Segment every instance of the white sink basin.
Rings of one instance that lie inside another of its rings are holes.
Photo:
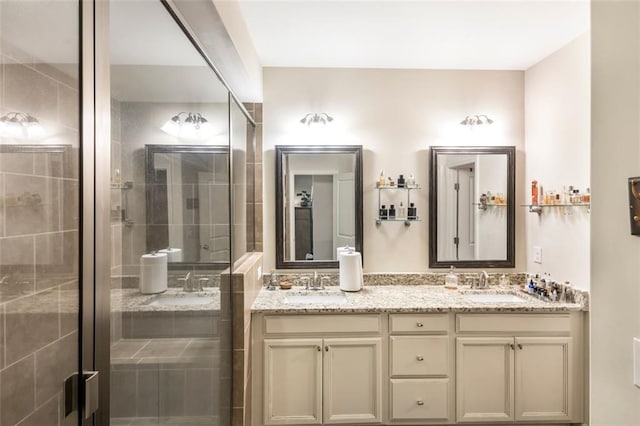
[[[291,295],[285,297],[285,303],[292,304],[341,304],[346,303],[347,300],[345,296],[340,294],[307,294],[303,295]]]
[[[512,294],[481,293],[477,294],[465,294],[464,297],[473,302],[480,303],[518,303],[523,302],[526,300],[519,296]]]
[[[161,294],[154,297],[148,304],[152,306],[158,306],[162,305],[166,306],[203,305],[209,304],[213,303],[214,299],[213,295],[193,294],[177,295]]]

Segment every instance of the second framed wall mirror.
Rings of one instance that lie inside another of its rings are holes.
[[[276,147],[276,269],[338,268],[336,247],[351,246],[361,253],[363,248],[363,235],[362,206],[363,193],[362,162],[362,146],[348,145],[322,146],[289,145]]]
[[[502,268],[515,266],[515,147],[431,147],[429,210],[429,268],[439,268],[454,266],[464,268]]]

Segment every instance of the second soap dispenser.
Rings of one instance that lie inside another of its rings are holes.
[[[445,287],[446,289],[457,290],[458,288],[458,278],[457,274],[455,274],[453,265],[452,267],[451,265],[449,273],[446,275],[445,280]]]

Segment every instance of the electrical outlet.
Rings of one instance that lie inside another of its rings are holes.
[[[634,386],[640,387],[640,338],[633,338],[633,359],[634,359],[633,363],[634,367],[633,366],[634,374]]]
[[[542,248],[538,246],[534,246],[536,247],[533,247],[534,257],[533,255],[533,260],[535,263],[542,264]]]

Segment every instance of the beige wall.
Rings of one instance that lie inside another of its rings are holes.
[[[525,191],[523,195],[525,202],[529,203],[531,181],[536,180],[547,190],[563,191],[563,187],[572,185],[584,192],[590,185],[590,34],[585,34],[532,67],[525,72]],[[533,214],[526,214],[526,270],[533,273],[550,273],[554,279],[562,281],[568,280],[575,286],[582,289],[589,289],[590,275],[588,266],[590,257],[589,248],[589,214],[586,208],[574,208],[560,209],[545,209],[540,216]],[[542,264],[533,263],[533,246],[542,247]]]
[[[428,270],[427,180],[430,145],[514,145],[517,149],[517,197],[523,195],[524,101],[524,73],[516,71],[480,71],[264,68],[264,220],[265,270],[270,270],[275,264],[274,146],[282,144],[361,144],[364,148],[364,268],[366,272],[419,272]],[[401,222],[376,225],[377,195],[375,184],[381,169],[395,178],[401,173],[407,175],[413,172],[423,188],[414,195],[418,213],[424,220],[405,227]],[[336,119],[329,125],[317,132],[300,124],[299,119],[309,112],[327,112]],[[516,256],[518,269],[524,269],[524,209],[516,208],[517,233]],[[458,124],[468,114],[487,114],[496,121],[493,125],[471,130]],[[516,203],[521,204],[523,200],[517,198]]]
[[[591,425],[640,425],[640,389],[633,385],[632,337],[640,337],[640,280],[637,275],[640,258],[640,237],[630,235],[626,181],[628,177],[640,175],[640,129],[638,125],[640,114],[640,2],[594,1],[592,5],[592,102],[591,182],[595,201],[591,216]]]

